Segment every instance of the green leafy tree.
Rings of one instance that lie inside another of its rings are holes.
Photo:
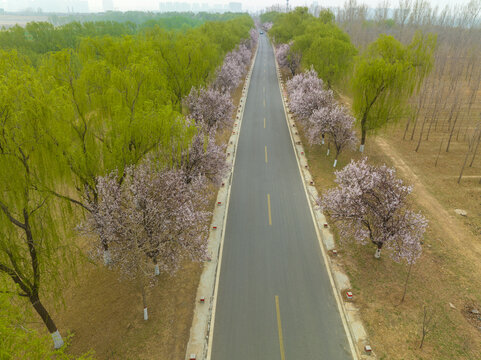
[[[66,104],[61,110],[61,119],[47,124],[46,128],[52,147],[66,169],[59,181],[69,185],[76,190],[74,194],[56,185],[48,188],[49,192],[72,203],[80,206],[87,211],[91,211],[89,204],[96,203],[98,199],[97,178],[117,169],[121,181],[127,166],[138,163],[149,153],[159,149],[170,149],[172,141],[190,141],[182,129],[185,125],[180,115],[172,110],[170,105],[164,103],[162,89],[164,84],[151,60],[145,52],[146,43],[118,39],[86,40],[81,46],[81,55],[65,50],[52,54],[47,58],[41,68],[42,80],[58,92],[58,97],[66,99]],[[104,239],[100,239],[105,249],[105,262],[109,263],[108,242]]]
[[[54,172],[59,170],[56,159],[49,150],[42,130],[46,121],[59,121],[58,100],[55,93],[47,91],[30,65],[15,52],[0,52],[0,218],[0,283],[6,284],[6,291],[27,299],[38,314],[52,336],[56,348],[63,346],[63,341],[55,323],[42,301],[41,292],[53,292],[61,286],[63,280],[60,268],[71,260],[61,233],[65,221],[59,220],[68,217],[50,195],[39,190],[39,183],[51,183]]]
[[[334,24],[316,24],[302,37],[295,39],[295,47],[301,48],[304,67],[312,65],[318,74],[327,84],[328,88],[331,88],[333,84],[345,75],[351,67],[353,59],[357,52],[347,35]]]
[[[368,47],[367,51],[361,56],[357,64],[352,82],[354,95],[353,110],[361,125],[361,145],[359,150],[363,152],[367,133],[379,129],[387,123],[396,120],[408,110],[407,101],[417,86],[421,83],[432,67],[434,49],[437,39],[433,36],[421,36],[417,34],[410,45],[405,46],[391,36],[382,35]]]
[[[5,360],[25,359],[34,360],[56,359],[57,360],[92,360],[92,354],[88,353],[79,357],[70,355],[65,353],[65,347],[53,351],[48,337],[43,336],[33,329],[28,328],[24,317],[19,310],[18,305],[15,305],[14,298],[0,291],[0,359]]]

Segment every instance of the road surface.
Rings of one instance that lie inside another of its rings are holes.
[[[347,339],[325,267],[288,130],[276,75],[273,51],[265,35],[260,35],[259,48],[250,83],[238,145],[224,243],[213,334],[212,360],[298,360],[303,359],[352,360]]]

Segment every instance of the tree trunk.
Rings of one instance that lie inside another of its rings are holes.
[[[363,117],[363,118],[361,121],[361,142],[359,150],[362,154],[364,151],[365,143],[367,132],[366,127],[367,115],[366,113]]]
[[[460,184],[465,167],[467,161],[470,153],[470,149],[468,149],[466,153],[465,159],[458,178],[457,183]]]
[[[53,320],[48,312],[39,299],[38,295],[31,295],[29,299],[32,305],[41,318],[48,330],[51,335],[54,342],[54,348],[57,349],[61,348],[64,344],[63,340]]]
[[[455,117],[452,128],[451,129],[446,149],[446,152],[449,152],[449,149],[452,138],[456,124],[458,118],[459,112],[458,112]]]
[[[422,136],[423,134],[426,121],[426,116],[424,116],[424,117],[421,129],[418,140],[417,147],[416,146],[415,152],[418,152],[422,140]]]
[[[474,150],[474,152],[471,161],[469,165],[469,167],[472,167],[474,161],[476,156],[481,139],[481,131],[480,129],[478,136],[476,146]]]
[[[106,241],[103,239],[101,239],[102,246],[103,250],[103,261],[105,266],[106,266],[110,265],[112,261],[111,256],[111,255],[107,241]]]
[[[438,161],[440,154],[442,146],[444,140],[444,136],[441,140],[440,145],[438,151],[438,152],[435,163],[435,167],[437,167]]]
[[[412,261],[409,265],[408,273],[406,279],[404,287],[403,295],[401,301],[401,303],[403,303],[405,299],[406,291],[407,293],[407,287],[411,272],[413,264],[413,262]]]
[[[141,289],[142,297],[143,311],[144,321],[148,320],[148,311],[146,298],[146,294],[145,285],[143,279],[141,281]]]
[[[380,244],[376,244],[377,246],[376,252],[375,252],[374,256],[376,259],[380,259],[381,254],[381,250],[383,245],[382,243]]]

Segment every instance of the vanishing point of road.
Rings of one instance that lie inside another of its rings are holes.
[[[259,48],[250,83],[237,150],[223,250],[213,335],[212,360],[352,360],[346,335],[323,259],[286,122],[276,74],[273,51],[267,38],[261,35],[259,41]]]

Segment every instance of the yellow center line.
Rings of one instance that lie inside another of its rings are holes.
[[[283,341],[282,329],[281,320],[279,303],[279,299],[277,295],[275,296],[276,308],[277,318],[278,332],[280,348],[281,360],[285,360],[284,346]]]
[[[271,210],[270,198],[270,194],[267,194],[268,210],[269,225],[272,225]]]
[[[264,118],[264,128],[266,128],[266,118]]]
[[[268,163],[267,152],[267,146],[265,146],[265,162]]]

